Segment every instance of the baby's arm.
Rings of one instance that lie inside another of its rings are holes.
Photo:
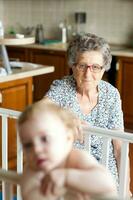
[[[21,189],[22,198],[25,200],[32,200],[33,195],[32,197],[32,195],[34,192],[35,190],[36,192],[34,193],[38,193],[37,192],[37,189],[38,191],[41,183],[42,174],[39,172],[40,173],[30,170],[29,168],[25,168],[25,169],[22,175],[20,183]],[[35,199],[34,197],[33,200]],[[35,197],[35,194],[34,195]]]
[[[97,197],[101,196],[106,198],[107,197],[115,197],[117,196],[117,192],[115,184],[110,174],[106,169],[106,168],[101,165],[90,155],[89,156],[88,152],[74,149],[76,150],[73,150],[67,162],[67,168],[57,169],[57,168],[53,170],[45,177],[44,178],[42,182],[42,193],[46,195],[49,191],[55,195],[59,196],[64,194],[65,192],[65,188],[72,190],[76,192],[87,194],[90,196]],[[50,183],[51,187],[48,187]]]
[[[49,200],[54,200],[56,199],[51,193],[47,195],[43,196],[40,190],[40,188],[42,179],[45,175],[44,172],[40,171],[33,171],[28,168],[27,167],[24,171],[23,175],[21,177],[20,184],[22,199],[25,200],[46,200],[51,199]]]
[[[72,165],[71,168],[67,169],[66,170],[66,181],[65,183],[67,187],[78,191],[80,192],[87,193],[90,195],[95,195],[95,196],[99,195],[106,196],[117,196],[117,192],[116,187],[111,175],[106,169],[106,168],[99,164],[92,156],[88,154],[89,153],[84,151],[78,150],[73,150],[69,160],[70,164],[69,162],[70,166],[72,161]]]

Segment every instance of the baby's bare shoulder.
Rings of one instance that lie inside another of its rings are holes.
[[[89,168],[96,166],[99,166],[99,164],[95,158],[86,151],[77,149],[73,149],[70,154],[69,159],[69,164],[73,166],[73,167],[80,168],[84,168],[82,169]]]

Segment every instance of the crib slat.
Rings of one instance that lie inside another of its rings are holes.
[[[5,115],[3,116],[2,117],[2,168],[4,169],[8,169],[8,123],[7,116]]]
[[[22,200],[21,194],[21,190],[19,185],[17,185],[17,200]]]
[[[123,141],[121,152],[121,156],[120,167],[120,176],[119,181],[120,179],[119,188],[119,195],[122,200],[123,196],[126,200],[127,185],[127,179],[128,173],[127,175],[128,169],[128,164],[129,166],[128,160],[129,144],[128,142]]]
[[[2,168],[7,170],[8,168],[8,127],[7,129],[8,123],[7,116],[5,115],[3,116],[2,117]],[[8,188],[5,182],[2,182],[2,198],[5,200],[6,200],[6,189],[8,189]]]
[[[111,140],[112,139],[106,137],[104,138],[103,139],[102,152],[102,154],[101,163],[107,167],[105,168],[108,168],[109,156],[109,147]]]
[[[23,155],[22,146],[19,138],[19,134],[17,132],[17,172],[21,173],[23,170]]]
[[[12,200],[13,198],[13,185],[10,183],[4,182],[3,184],[2,197],[3,200]]]
[[[86,149],[89,153],[90,152],[91,144],[91,133],[89,132],[85,134],[84,135],[84,141],[85,151]]]
[[[20,173],[23,171],[23,155],[22,146],[19,138],[19,134],[17,132],[17,172]],[[20,187],[21,186],[17,185],[17,200],[21,200],[21,194]]]
[[[13,118],[17,119],[20,113],[21,112],[15,111],[4,109],[0,109],[1,113],[0,113],[2,117],[2,168],[6,170],[8,170],[8,118]],[[3,181],[2,184],[2,196],[3,200],[12,200],[13,196],[12,190],[12,186],[11,183],[8,183]],[[23,170],[23,155],[22,150],[18,136],[17,134],[17,137],[17,168],[17,172],[22,172]],[[20,188],[21,187],[17,186],[17,200],[21,200]]]

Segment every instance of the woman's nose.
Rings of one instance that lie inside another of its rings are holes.
[[[85,73],[88,75],[91,74],[91,70],[90,66],[87,66]]]

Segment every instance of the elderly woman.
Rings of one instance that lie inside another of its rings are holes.
[[[80,35],[76,36],[70,43],[67,50],[68,60],[69,66],[72,68],[73,74],[65,77],[61,80],[55,80],[46,95],[49,99],[59,104],[60,106],[69,108],[78,116],[80,120],[85,121],[88,125],[95,126],[107,129],[124,129],[123,124],[123,115],[121,107],[121,102],[119,93],[117,89],[107,82],[101,80],[104,72],[110,69],[111,60],[112,58],[109,45],[107,43],[104,39],[93,34],[89,34]],[[121,143],[117,140],[113,140],[110,145],[109,167],[118,184],[118,176],[120,157],[120,153]],[[91,145],[91,151],[93,156],[99,161],[101,157],[101,153],[102,137],[92,136]],[[77,141],[74,145],[79,148],[83,148],[84,145]]]

